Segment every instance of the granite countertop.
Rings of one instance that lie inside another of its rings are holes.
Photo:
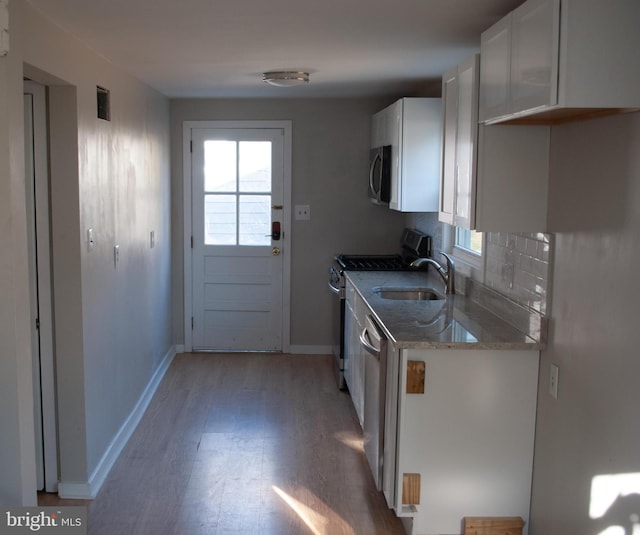
[[[513,349],[534,350],[541,349],[538,341],[517,329],[472,299],[460,294],[448,296],[443,300],[429,300],[419,301],[384,299],[374,290],[379,287],[425,288],[430,287],[444,294],[443,280],[430,270],[428,274],[423,272],[373,271],[349,271],[344,273],[372,311],[377,322],[382,328],[390,341],[398,348],[431,349]]]

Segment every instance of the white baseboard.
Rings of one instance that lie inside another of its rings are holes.
[[[332,355],[332,346],[328,345],[327,346],[317,345],[291,345],[289,351],[292,354],[315,355]]]
[[[175,354],[185,353],[185,348],[184,344],[174,345],[175,349]]]
[[[58,496],[67,499],[94,499],[97,493],[97,490],[94,492],[90,483],[86,482],[58,482]]]
[[[163,358],[160,364],[148,383],[137,403],[107,448],[96,468],[90,476],[88,482],[58,482],[58,494],[61,498],[76,499],[94,499],[104,482],[115,462],[139,423],[154,395],[167,370],[178,351],[178,346],[173,346]]]

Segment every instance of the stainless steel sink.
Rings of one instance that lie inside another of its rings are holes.
[[[428,300],[441,300],[445,298],[445,296],[432,288],[402,288],[382,287],[374,288],[374,292],[384,299],[399,300],[413,300],[417,301]]]

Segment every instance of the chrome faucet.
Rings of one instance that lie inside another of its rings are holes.
[[[448,254],[441,252],[440,254],[445,258],[446,264],[446,270],[442,266],[442,265],[432,258],[428,258],[420,257],[409,264],[412,267],[418,268],[424,265],[432,265],[437,271],[442,278],[445,284],[445,294],[455,294],[455,284],[454,282],[455,266],[453,259]]]

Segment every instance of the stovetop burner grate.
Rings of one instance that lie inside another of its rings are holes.
[[[345,254],[341,254],[335,257],[342,270],[394,271],[407,270],[411,269],[410,265],[411,261],[419,257],[427,257],[431,256],[431,237],[418,231],[413,229],[405,228],[402,235],[401,244],[402,254],[371,255]]]
[[[400,255],[339,255],[336,259],[342,268],[346,270],[378,270],[380,271],[387,270],[391,271],[396,270],[408,270],[409,266],[405,259]]]

